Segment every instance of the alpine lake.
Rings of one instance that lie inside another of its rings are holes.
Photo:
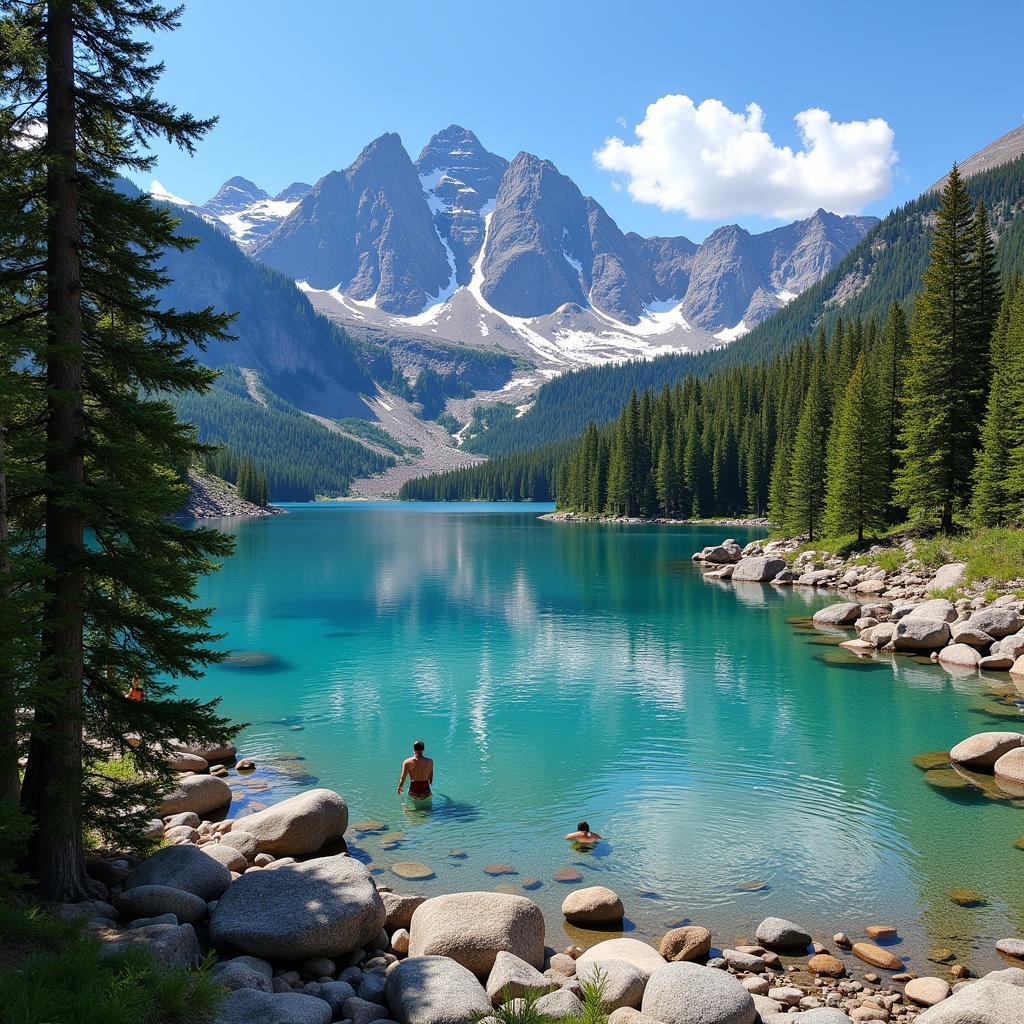
[[[958,774],[936,753],[977,731],[1021,728],[1024,698],[1006,675],[958,675],[920,659],[882,655],[862,660],[835,646],[847,636],[816,631],[807,621],[816,609],[837,600],[836,593],[706,580],[690,555],[731,535],[743,545],[760,532],[720,526],[575,524],[540,520],[545,505],[327,502],[286,506],[287,516],[208,522],[234,535],[237,551],[199,590],[231,657],[180,689],[202,699],[222,698],[223,713],[248,724],[235,742],[259,767],[245,777],[231,773],[235,816],[314,786],[333,788],[349,801],[349,851],[394,889],[425,893],[494,888],[527,894],[546,912],[549,945],[588,944],[606,936],[564,925],[559,905],[574,885],[609,885],[626,904],[626,931],[656,942],[668,927],[695,922],[711,928],[716,948],[733,945],[769,914],[796,920],[825,942],[842,929],[856,942],[869,924],[896,925],[900,938],[890,946],[916,973],[933,973],[946,955],[978,971],[1002,966],[993,942],[1024,928],[1024,801],[1007,797],[987,778]],[[396,795],[400,765],[419,737],[436,763],[435,798],[424,807]],[[606,838],[593,851],[575,850],[562,838],[584,819]]]

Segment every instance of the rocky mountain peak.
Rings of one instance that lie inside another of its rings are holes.
[[[212,198],[200,207],[203,213],[213,217],[219,217],[226,214],[236,213],[262,200],[269,199],[269,194],[250,180],[240,176],[234,176],[226,181]]]
[[[502,176],[508,164],[507,160],[486,150],[474,133],[457,125],[452,125],[431,137],[416,161],[416,167],[423,190],[431,210],[438,235],[447,246],[455,263],[457,285],[467,284],[484,238],[486,213],[494,202]]]
[[[295,181],[279,192],[274,198],[275,201],[288,202],[298,202],[312,189],[311,185],[304,182]]]

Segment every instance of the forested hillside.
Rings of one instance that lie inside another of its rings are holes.
[[[346,495],[351,478],[376,473],[394,464],[395,460],[331,431],[263,387],[259,389],[262,402],[254,401],[236,367],[224,367],[216,385],[206,393],[170,397],[181,420],[193,424],[202,443],[224,446],[223,454],[209,462],[209,468],[234,483],[239,463],[247,458],[258,473],[264,474],[271,501],[306,501],[318,496]]]
[[[538,449],[501,456],[481,464],[407,481],[399,492],[399,500],[462,501],[472,500],[501,501],[552,501],[555,497],[555,482],[558,471],[575,448],[574,441],[567,440]]]
[[[867,535],[910,516],[934,519],[948,530],[957,515],[985,525],[1024,521],[1024,291],[1018,271],[1002,276],[985,205],[974,201],[955,172],[940,199],[919,297],[910,324],[899,301],[891,302],[886,318],[837,318],[831,330],[819,324],[814,342],[807,338],[767,361],[720,367],[703,378],[694,372],[658,393],[633,391],[616,421],[600,427],[591,422],[567,459],[551,461],[548,450],[516,456],[523,472],[545,473],[561,509],[592,515],[645,516],[768,515],[774,524],[794,533]],[[445,489],[437,478],[415,482],[409,496],[438,497]],[[460,497],[472,493],[473,481],[463,478]],[[469,479],[484,466],[466,471]]]
[[[690,373],[704,377],[722,367],[768,360],[824,328],[830,338],[838,321],[884,321],[893,302],[905,303],[921,286],[940,197],[939,192],[930,192],[891,213],[856,246],[832,272],[746,336],[721,349],[697,355],[672,355],[653,360],[588,368],[551,380],[538,390],[534,406],[521,417],[494,423],[489,430],[480,432],[467,447],[484,454],[494,455],[517,451],[578,435],[590,419],[600,424],[616,416],[631,393],[671,384]],[[996,262],[1004,275],[1024,265],[1024,157],[974,176],[964,182],[972,201],[984,200],[996,239]]]

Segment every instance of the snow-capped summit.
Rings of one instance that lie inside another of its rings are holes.
[[[291,194],[298,193],[298,198],[283,198],[283,193],[274,198],[252,181],[240,176],[234,176],[224,183],[216,194],[198,209],[199,215],[229,233],[240,247],[247,250],[276,227],[295,208],[304,188],[307,192],[309,187],[295,182],[284,191]]]
[[[234,176],[224,183],[213,197],[208,200],[201,208],[204,214],[217,218],[223,215],[235,213],[247,208],[260,201],[270,198],[268,194],[253,182],[241,176]]]

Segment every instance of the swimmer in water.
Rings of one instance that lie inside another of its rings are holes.
[[[591,846],[595,845],[603,838],[600,834],[591,831],[587,821],[578,822],[577,831],[570,833],[565,836],[566,840],[585,846]]]

